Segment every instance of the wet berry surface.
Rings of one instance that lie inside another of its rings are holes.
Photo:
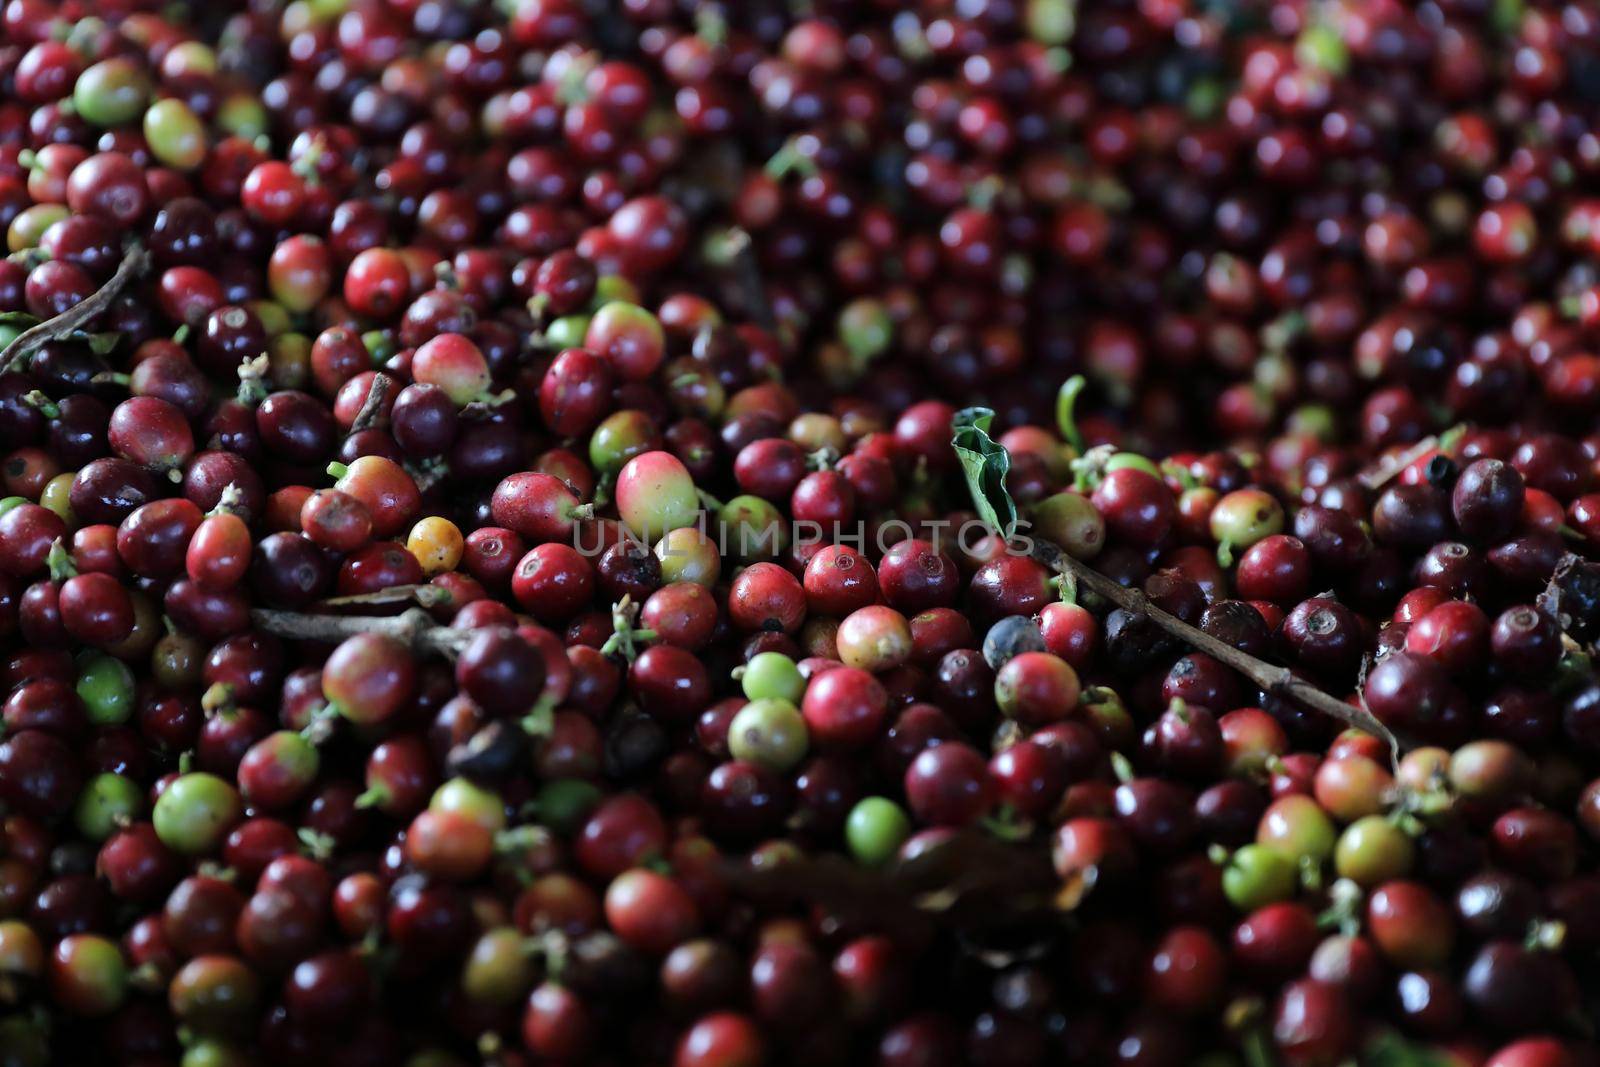
[[[1585,0],[814,0],[253,0],[211,4],[3,0],[0,23],[0,1063],[134,1067],[767,1067],[860,1064],[870,1067],[1596,1067],[1600,985],[1600,195],[1600,8]]]

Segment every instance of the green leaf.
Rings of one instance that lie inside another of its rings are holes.
[[[10,326],[20,329],[27,329],[39,324],[42,320],[38,317],[24,311],[9,311],[0,313],[0,326]]]
[[[994,416],[993,409],[974,407],[958,411],[952,423],[953,433],[952,444],[962,467],[975,508],[983,521],[994,529],[1009,537],[1014,530],[1019,513],[1005,485],[1005,480],[1010,468],[1009,452],[990,437],[988,430]]]
[[[1064,439],[1080,454],[1084,451],[1084,440],[1075,420],[1075,405],[1077,398],[1086,386],[1086,380],[1083,375],[1073,375],[1063,383],[1057,396],[1056,414],[1059,431]]]
[[[107,332],[97,333],[79,332],[73,335],[73,339],[82,341],[88,346],[93,354],[102,356],[110,354],[115,349],[122,338],[122,334],[115,332]]]
[[[1443,1055],[1427,1048],[1411,1044],[1395,1033],[1391,1031],[1382,1033],[1369,1042],[1360,1061],[1366,1067],[1448,1067],[1451,1061]]]

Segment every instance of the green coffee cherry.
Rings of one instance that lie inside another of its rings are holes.
[[[1312,797],[1296,794],[1282,797],[1269,806],[1258,824],[1257,844],[1274,848],[1296,861],[1322,862],[1332,855],[1336,841],[1336,830],[1329,816]]]
[[[735,715],[729,726],[728,743],[731,754],[736,758],[782,772],[792,768],[804,758],[809,744],[809,736],[805,720],[793,703],[780,699],[757,699],[750,702]]]
[[[556,350],[574,347],[581,347],[588,330],[590,319],[588,315],[578,314],[560,317],[549,323],[543,331],[543,338],[546,346]]]
[[[134,781],[119,774],[101,773],[90,779],[79,794],[74,816],[75,824],[84,837],[97,841],[103,841],[143,813],[145,805],[144,790]]]
[[[135,680],[132,672],[125,663],[115,657],[96,652],[88,654],[79,661],[76,690],[88,713],[91,723],[98,726],[120,724],[127,721],[132,714],[135,692]]]
[[[119,56],[94,64],[80,74],[74,86],[73,102],[78,114],[87,121],[96,125],[108,127],[125,124],[139,117],[149,99],[151,88],[149,79],[141,67],[130,58]]]
[[[740,686],[749,700],[778,699],[797,705],[805,692],[806,682],[794,660],[780,652],[762,652],[752,658],[744,668]]]
[[[1088,560],[1099,554],[1105,543],[1105,526],[1104,519],[1088,498],[1078,493],[1063,491],[1046,498],[1035,506],[1032,513],[1033,531],[1043,538],[1057,544],[1075,558]]]
[[[1241,846],[1228,858],[1222,873],[1222,883],[1225,896],[1238,909],[1248,912],[1263,906],[1288,899],[1295,893],[1298,871],[1293,858],[1274,848],[1258,844]]]
[[[858,365],[863,365],[888,350],[893,338],[893,321],[883,303],[874,299],[861,297],[846,305],[839,313],[837,327],[839,338]]]
[[[208,141],[204,124],[184,102],[173,98],[166,98],[153,103],[145,112],[143,120],[144,135],[152,154],[164,164],[178,170],[190,170],[203,163],[208,147]]]
[[[192,855],[213,852],[242,815],[242,801],[232,785],[211,774],[197,772],[183,775],[167,786],[155,803],[152,820],[157,834],[163,843],[176,851]]]
[[[1411,871],[1416,851],[1411,837],[1391,820],[1381,815],[1365,816],[1349,825],[1339,837],[1334,854],[1335,870],[1340,877],[1349,879],[1364,887],[1373,887],[1387,881],[1405,877]]]
[[[901,846],[910,836],[911,824],[907,815],[899,805],[887,798],[874,796],[862,799],[852,809],[846,819],[845,832],[846,842],[855,859],[864,865],[879,866],[893,859]]]
[[[538,822],[559,834],[574,833],[603,797],[601,790],[594,783],[579,779],[562,779],[545,783],[534,796],[532,804],[534,815]]]

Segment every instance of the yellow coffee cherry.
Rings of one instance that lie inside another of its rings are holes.
[[[70,529],[76,528],[77,523],[69,501],[69,493],[75,477],[74,473],[68,472],[57,475],[48,482],[41,493],[39,503],[44,507],[56,513]]]
[[[419,562],[426,574],[430,576],[454,570],[462,558],[465,539],[455,524],[441,517],[431,516],[417,522],[409,533],[406,546]]]

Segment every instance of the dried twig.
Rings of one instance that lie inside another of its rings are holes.
[[[1145,616],[1167,633],[1243,674],[1264,690],[1295,701],[1384,740],[1397,760],[1402,749],[1398,738],[1371,713],[1333,697],[1287,669],[1256,658],[1186,623],[1151,603],[1141,591],[1124,587],[1070,555],[1058,546],[1035,538],[1030,556],[1058,573],[1070,575],[1082,586],[1125,610]]]
[[[1005,843],[979,830],[964,830],[928,848],[913,859],[897,861],[882,869],[867,868],[837,853],[827,853],[762,868],[735,859],[726,865],[725,876],[734,889],[768,903],[818,905],[903,936],[914,936],[938,928],[977,931],[1003,929],[1023,920],[1038,920],[1061,911],[1056,899],[1062,884],[1043,848]]]
[[[17,336],[0,354],[0,375],[13,370],[29,355],[44,344],[67,337],[80,330],[107,309],[128,284],[148,267],[150,260],[148,252],[137,243],[129,246],[114,274],[98,290],[63,313],[29,328]]]
[[[470,632],[440,625],[422,608],[413,608],[395,616],[355,616],[301,613],[271,609],[256,609],[251,612],[252,623],[259,629],[280,636],[304,640],[335,642],[363,633],[374,633],[387,636],[406,645],[417,653],[432,653],[454,658],[471,638]]]
[[[369,606],[386,606],[400,604],[415,604],[425,608],[438,606],[448,602],[452,597],[446,589],[424,583],[392,586],[370,593],[354,594],[328,598],[318,602],[318,608],[339,608]]]
[[[1376,491],[1398,476],[1404,469],[1429,452],[1439,447],[1440,439],[1435,435],[1428,435],[1400,453],[1389,456],[1373,468],[1358,475],[1358,480],[1362,486],[1370,491]]]

